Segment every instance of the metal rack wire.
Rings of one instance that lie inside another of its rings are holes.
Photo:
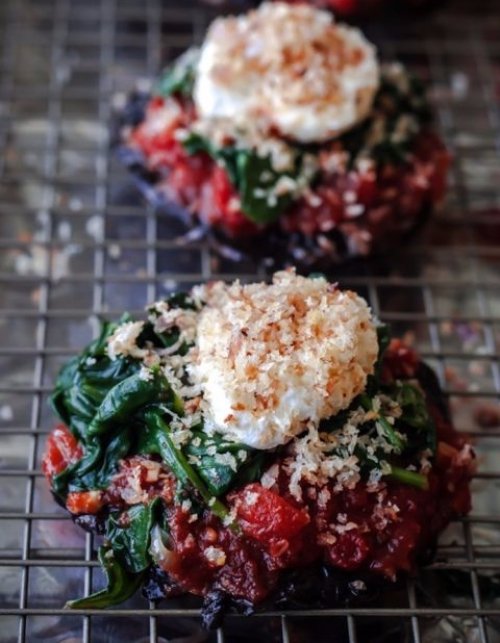
[[[0,162],[0,481],[0,640],[7,641],[80,640],[98,642],[123,640],[158,641],[313,641],[478,641],[485,643],[500,640],[500,610],[497,581],[500,570],[500,513],[498,509],[500,434],[496,401],[500,392],[500,272],[500,13],[494,2],[473,9],[466,1],[420,20],[366,27],[385,55],[399,58],[429,79],[442,132],[455,156],[449,204],[417,242],[394,259],[390,273],[368,266],[364,274],[344,275],[341,283],[366,295],[376,313],[415,343],[437,370],[450,397],[457,427],[473,434],[481,465],[475,484],[474,511],[444,535],[436,560],[419,578],[407,581],[384,606],[260,614],[249,620],[230,616],[224,628],[208,636],[200,632],[197,603],[164,603],[156,607],[141,600],[104,612],[69,613],[61,608],[68,597],[88,592],[103,582],[95,562],[93,537],[81,535],[48,495],[39,469],[45,436],[54,422],[46,403],[58,367],[96,332],[96,319],[142,310],[143,305],[174,289],[214,277],[252,279],[265,268],[247,263],[235,266],[217,258],[203,242],[179,246],[180,227],[144,204],[108,150],[113,96],[128,89],[137,76],[155,76],[162,62],[200,38],[213,11],[194,4],[127,0],[13,0],[1,3],[0,143],[4,152]],[[466,589],[455,593],[443,581],[451,574]]]

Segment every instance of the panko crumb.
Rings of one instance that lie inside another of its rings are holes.
[[[269,449],[285,443],[304,430],[305,426],[317,426],[322,419],[329,417],[348,407],[352,400],[364,390],[368,375],[372,374],[378,351],[377,334],[370,310],[365,301],[352,291],[339,291],[323,278],[312,279],[296,275],[293,270],[275,273],[272,284],[256,283],[242,286],[238,281],[230,285],[220,282],[212,283],[205,291],[207,305],[200,313],[197,335],[198,358],[189,367],[190,376],[204,392],[202,404],[207,429],[226,434],[229,438],[260,449]]]

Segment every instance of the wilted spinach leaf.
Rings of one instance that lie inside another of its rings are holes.
[[[87,597],[69,601],[65,604],[67,608],[76,609],[99,609],[122,603],[133,595],[141,585],[144,577],[144,573],[136,574],[132,574],[126,571],[124,567],[117,560],[111,548],[104,546],[99,548],[98,559],[106,575],[107,583],[107,587]]]
[[[199,50],[196,48],[191,48],[170,65],[164,72],[156,86],[155,93],[161,96],[166,97],[177,94],[187,97],[191,97],[192,95],[195,78],[195,69],[199,56]]]
[[[190,486],[196,491],[213,513],[223,520],[228,517],[228,510],[209,490],[200,476],[190,463],[182,451],[174,444],[169,426],[163,419],[161,409],[150,409],[145,413],[146,427],[141,436],[139,447],[139,453],[155,453],[160,455],[163,461],[167,464],[178,480],[184,486]]]
[[[137,362],[118,358],[112,361],[106,354],[107,341],[118,325],[104,322],[102,326],[100,336],[93,342],[78,356],[69,361],[67,365],[63,367],[58,377],[51,399],[52,406],[60,418],[72,431],[79,440],[85,443],[89,426],[101,404],[111,388],[138,371],[141,365]]]
[[[396,421],[403,429],[408,438],[408,448],[415,450],[430,449],[434,454],[437,446],[436,428],[433,420],[429,413],[425,395],[417,385],[413,383],[404,381],[397,384],[391,395],[398,403],[402,409],[402,416]]]
[[[134,442],[133,436],[135,428],[128,424],[102,436],[96,436],[86,442],[84,454],[82,458],[69,466],[60,473],[53,477],[52,484],[52,490],[60,497],[64,499],[68,492],[77,491],[84,491],[92,489],[105,489],[108,485],[110,479],[117,469],[120,460],[127,456],[131,449]]]
[[[186,454],[191,457],[194,467],[213,495],[218,496],[222,495],[232,486],[236,479],[243,475],[243,470],[248,469],[248,477],[252,478],[250,465],[259,452],[246,445],[228,441],[220,434],[209,435],[201,430],[193,430],[191,439],[184,449]]]
[[[266,224],[275,221],[294,199],[293,191],[287,191],[279,195],[274,193],[278,181],[284,177],[295,181],[301,172],[303,161],[303,154],[298,148],[294,151],[296,158],[294,168],[285,172],[278,172],[273,167],[270,156],[259,156],[255,150],[249,149],[242,149],[235,146],[216,147],[208,140],[196,133],[192,132],[183,142],[183,146],[191,154],[205,152],[217,160],[222,162],[241,200],[241,209],[247,217],[256,223]]]
[[[183,406],[182,401],[175,395],[167,381],[158,368],[150,371],[150,378],[146,379],[136,372],[113,386],[107,393],[96,412],[88,429],[87,436],[91,437],[105,432],[114,425],[128,421],[133,418],[134,414],[150,404],[164,402],[176,408],[176,412],[182,412]]]
[[[129,573],[139,573],[147,568],[152,561],[149,554],[150,534],[153,523],[154,508],[158,501],[154,501],[148,505],[138,504],[125,511],[112,513],[107,520],[106,529],[106,537],[109,541],[116,557]]]

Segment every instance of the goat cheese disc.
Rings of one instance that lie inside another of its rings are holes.
[[[235,129],[253,127],[257,121],[261,128],[304,143],[325,141],[348,130],[367,116],[379,85],[379,68],[375,48],[356,28],[336,24],[330,13],[305,5],[291,5],[280,2],[267,2],[245,15],[217,18],[208,31],[197,67],[194,98],[199,116],[205,120],[232,120]]]
[[[354,292],[339,290],[322,278],[314,279],[297,276],[292,270],[275,273],[272,285],[261,283],[243,285],[238,282],[228,285],[220,281],[207,286],[204,293],[206,304],[200,312],[197,329],[196,356],[190,367],[190,375],[203,391],[202,406],[206,430],[226,434],[229,438],[259,449],[269,449],[285,443],[311,425],[317,426],[322,419],[327,418],[348,407],[354,397],[364,390],[368,375],[373,372],[378,353],[377,335],[368,304]]]

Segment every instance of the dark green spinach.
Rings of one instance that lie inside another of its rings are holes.
[[[120,461],[130,453],[133,442],[133,434],[135,427],[129,426],[120,427],[104,436],[96,436],[86,442],[84,456],[54,477],[52,481],[52,489],[60,498],[64,499],[68,492],[98,489],[106,489],[112,476],[116,471]]]
[[[87,597],[69,601],[65,604],[67,608],[76,609],[100,609],[119,604],[133,596],[142,583],[144,577],[143,573],[135,574],[129,573],[118,561],[112,549],[106,545],[99,548],[98,557],[99,561],[105,573],[107,581],[107,587]]]
[[[205,152],[223,164],[240,198],[242,210],[249,219],[259,224],[266,224],[275,221],[284,211],[294,199],[293,190],[285,191],[279,195],[274,193],[279,180],[285,177],[295,181],[301,173],[303,165],[303,154],[298,148],[293,150],[295,155],[294,167],[288,171],[278,172],[273,167],[270,156],[259,156],[255,150],[249,149],[242,149],[235,146],[216,147],[209,141],[198,134],[192,132],[183,142],[185,149],[191,154]]]
[[[142,434],[139,446],[140,453],[155,453],[160,455],[162,459],[168,466],[182,485],[189,486],[199,494],[202,499],[214,514],[223,520],[227,519],[229,513],[224,504],[211,493],[199,475],[187,459],[182,450],[176,447],[172,438],[169,426],[163,419],[161,409],[150,409],[145,414],[146,427]]]
[[[156,500],[146,505],[140,504],[133,506],[127,510],[110,514],[106,524],[106,538],[113,550],[115,556],[128,572],[137,574],[145,570],[151,563],[151,558],[149,553],[150,539],[150,533],[153,526],[155,507],[159,501]]]
[[[107,341],[118,325],[104,322],[99,337],[93,342],[78,356],[69,361],[67,365],[63,367],[58,377],[54,391],[51,398],[52,407],[60,418],[73,432],[79,440],[85,442],[89,425],[94,417],[97,410],[111,388],[138,371],[140,367],[140,363],[118,358],[112,361],[106,354]]]
[[[166,379],[161,373],[159,368],[151,369],[147,380],[137,372],[116,384],[108,391],[98,408],[88,428],[87,438],[104,433],[112,427],[130,421],[138,411],[151,404],[164,402],[172,407],[177,413],[182,412],[183,406],[182,402],[172,390]]]
[[[209,491],[215,496],[221,496],[234,485],[236,479],[252,482],[258,479],[262,466],[258,466],[260,461],[268,460],[268,455],[240,443],[229,442],[220,434],[207,435],[201,428],[192,432],[193,436],[185,448],[185,452],[193,462],[193,466],[199,474],[200,478],[204,481]]]
[[[143,411],[153,403],[161,403],[176,413],[182,413],[182,402],[174,393],[163,375],[157,371],[151,373],[151,378],[145,381],[137,371],[130,376],[108,388],[108,392],[102,387],[98,389],[99,394],[90,404],[89,397],[83,397],[94,415],[87,414],[81,417],[82,424],[78,436],[85,448],[83,457],[53,478],[53,491],[63,499],[69,491],[81,491],[91,489],[105,489],[112,475],[116,472],[120,460],[129,454],[143,423]],[[101,397],[101,403],[96,406]],[[72,386],[71,391],[76,389]]]
[[[425,396],[417,382],[407,381],[398,381],[389,385],[381,382],[384,354],[390,342],[390,335],[388,327],[380,323],[377,328],[377,334],[379,351],[373,375],[368,377],[365,392],[355,398],[349,407],[321,423],[320,430],[326,432],[340,431],[348,420],[351,413],[361,407],[366,411],[374,411],[373,398],[381,394],[396,402],[400,405],[402,413],[399,418],[390,418],[378,411],[375,419],[366,422],[358,428],[360,435],[376,436],[377,431],[393,449],[393,455],[388,456],[382,448],[375,449],[374,453],[369,454],[364,446],[358,443],[353,454],[358,458],[362,472],[367,475],[374,469],[382,469],[382,461],[391,468],[387,476],[404,484],[424,489],[427,488],[427,478],[423,475],[405,468],[402,463],[410,463],[413,458],[425,449],[430,449],[434,454],[436,446],[436,428],[428,410]],[[339,447],[333,452],[342,457],[348,457],[349,453],[346,447]]]
[[[155,88],[155,94],[165,97],[176,95],[187,97],[192,96],[195,79],[195,71],[196,65],[199,55],[199,51],[194,48],[188,50],[168,67],[164,71]]]
[[[397,383],[391,392],[391,394],[401,407],[403,412],[399,422],[404,428],[406,434],[409,440],[409,445],[415,450],[429,449],[433,454],[436,452],[437,444],[436,429],[432,418],[429,413],[425,395],[417,383],[403,381]]]

